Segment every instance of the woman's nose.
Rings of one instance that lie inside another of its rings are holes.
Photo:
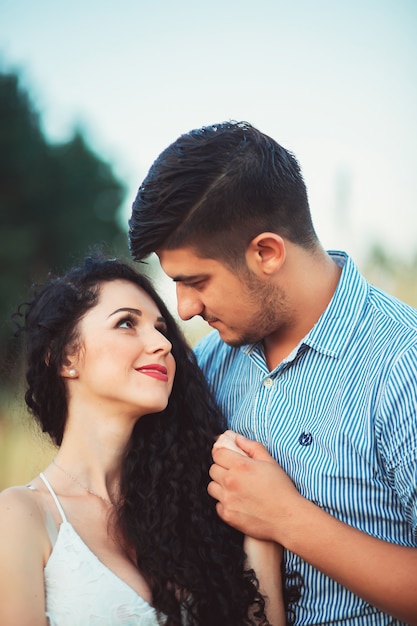
[[[150,334],[147,344],[147,352],[153,353],[160,352],[164,354],[168,354],[172,349],[172,344],[168,339],[162,332],[157,329],[153,329]]]

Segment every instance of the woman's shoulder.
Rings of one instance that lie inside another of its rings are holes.
[[[44,515],[41,500],[41,493],[30,483],[25,486],[11,486],[0,492],[0,535],[8,530],[13,531],[13,535],[29,527],[32,532],[44,528]]]
[[[6,506],[21,507],[33,507],[36,503],[36,494],[39,490],[34,486],[35,481],[31,481],[26,485],[17,485],[8,487],[0,492],[0,507]]]
[[[43,579],[43,572],[50,550],[41,507],[41,493],[24,486],[15,486],[6,489],[0,493],[0,588],[1,592],[0,623],[14,624],[45,623],[45,595]]]
[[[15,486],[7,488],[0,493],[0,560],[6,558],[25,558],[28,562],[31,558],[34,562],[45,564],[50,553],[51,546],[46,526],[46,520],[41,491],[31,487],[31,483],[27,486]]]

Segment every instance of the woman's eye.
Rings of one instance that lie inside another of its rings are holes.
[[[134,327],[134,321],[130,318],[123,318],[116,324],[117,328],[124,328],[129,329]]]
[[[166,337],[167,337],[168,333],[168,329],[166,325],[165,324],[158,327],[156,327],[156,331],[157,330],[163,335]]]

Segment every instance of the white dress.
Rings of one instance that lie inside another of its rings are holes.
[[[88,547],[67,520],[65,513],[47,478],[41,473],[41,478],[52,495],[62,519],[57,538],[44,570],[46,594],[46,615],[51,626],[158,626],[165,623],[165,618],[158,622],[156,611],[126,583],[104,565]]]

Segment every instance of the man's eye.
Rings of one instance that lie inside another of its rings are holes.
[[[185,283],[185,286],[194,289],[199,289],[203,287],[204,283],[204,282],[202,279],[201,281],[197,281],[192,283]]]

